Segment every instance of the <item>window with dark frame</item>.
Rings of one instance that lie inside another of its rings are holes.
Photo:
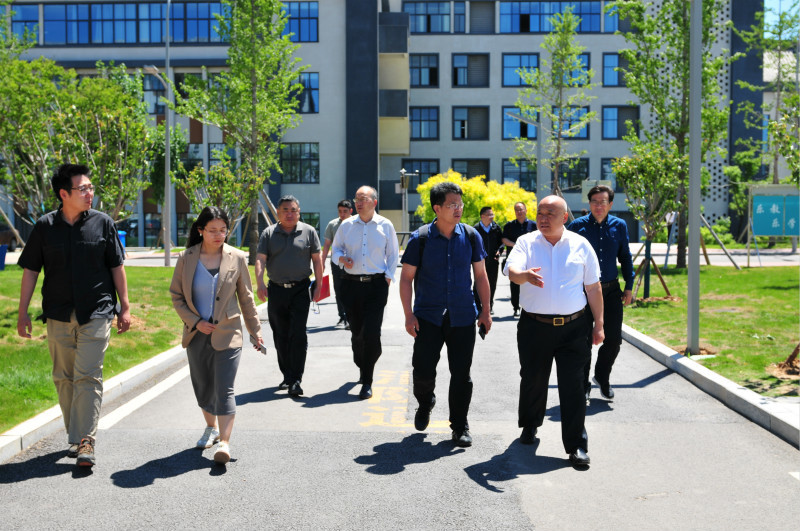
[[[38,43],[38,32],[37,30],[39,22],[39,8],[38,4],[14,4],[10,7],[13,14],[11,18],[11,31],[19,37],[22,37],[27,30],[34,39],[34,42]]]
[[[502,109],[503,115],[502,119],[503,127],[503,140],[509,140],[518,138],[523,139],[537,139],[537,129],[536,125],[519,120],[514,116],[521,116],[526,118],[531,121],[535,122],[536,118],[535,114],[525,114],[517,106],[504,106]]]
[[[282,35],[290,35],[291,42],[318,42],[319,10],[317,1],[305,1],[301,2],[291,1],[287,1],[283,3],[288,19]]]
[[[489,111],[488,107],[453,107],[453,140],[489,140]]]
[[[452,83],[453,87],[489,87],[489,56],[486,54],[452,54],[452,60],[453,64]]]
[[[440,173],[439,168],[439,159],[402,159],[402,166],[406,171],[406,176],[409,180],[408,193],[418,194],[417,188],[421,183],[425,182],[431,177]]]
[[[583,1],[579,2],[565,1],[500,1],[500,33],[548,33],[553,30],[549,20],[555,13],[562,13],[568,8],[572,8],[574,13],[580,20],[576,33],[597,33],[601,32],[602,6],[602,1]]]
[[[438,54],[410,54],[409,58],[410,80],[410,87],[419,88],[430,87],[428,88],[438,87],[439,83],[439,59]]]
[[[319,73],[313,72],[304,72],[299,75],[298,82],[303,86],[303,90],[296,95],[298,102],[298,113],[305,114],[319,113]]]
[[[282,182],[287,184],[291,183],[296,184],[319,184],[319,143],[285,143],[281,149],[281,167],[283,171]]]
[[[563,132],[567,132],[580,122],[581,119],[588,113],[589,109],[588,107],[568,107],[564,116],[561,122],[561,128]],[[589,138],[589,125],[587,122],[575,135],[567,138],[581,140]],[[557,117],[559,113],[559,109],[555,108],[552,110]],[[554,136],[555,134],[555,124],[553,124]]]
[[[619,53],[603,53],[603,86],[612,87],[626,87],[625,77],[624,72],[627,66],[627,63]]]
[[[409,13],[410,33],[450,33],[450,2],[418,1],[407,1],[403,3],[403,12]]]
[[[518,71],[521,70],[534,70],[538,69],[539,63],[539,56],[537,52],[532,54],[503,54],[503,86],[523,86],[524,82]]]
[[[143,85],[143,99],[147,106],[147,110],[148,114],[157,115],[161,115],[165,114],[165,106],[161,98],[166,96],[165,87],[157,77],[151,74],[145,74],[142,79]]]
[[[439,138],[439,107],[409,107],[411,140],[435,140]]]
[[[489,180],[489,159],[452,159],[452,169],[468,179],[480,176],[484,176],[485,180]]]
[[[517,160],[516,164],[509,159],[503,159],[503,183],[510,182],[518,182],[521,188],[530,191],[536,191],[536,183],[537,171],[536,164],[526,160]]]
[[[466,20],[465,1],[454,1],[453,4],[453,33],[465,33],[466,29]]]
[[[601,175],[600,180],[606,180],[611,181],[611,188],[615,190],[615,192],[624,192],[624,188],[617,182],[615,174],[612,167],[612,163],[616,158],[601,158]]]
[[[559,185],[563,191],[580,191],[582,182],[589,178],[589,158],[581,158],[576,161],[570,161],[574,164],[571,168],[568,162],[561,163],[559,170]]]
[[[602,139],[622,139],[627,133],[627,127],[626,122],[630,121],[637,137],[639,133],[639,110],[638,106],[604,106],[602,109]]]

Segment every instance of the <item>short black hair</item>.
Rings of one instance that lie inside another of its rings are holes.
[[[590,189],[587,195],[590,202],[591,201],[592,196],[598,193],[607,192],[608,194],[608,198],[609,202],[613,202],[614,198],[614,190],[608,186],[604,185],[596,185]]]
[[[463,197],[462,189],[456,184],[450,181],[444,181],[433,186],[430,191],[430,198],[431,206],[438,205],[443,205],[447,194],[453,193]]]
[[[66,190],[68,194],[71,194],[72,188],[72,177],[84,175],[88,177],[90,173],[90,169],[85,165],[81,165],[66,163],[59,166],[51,178],[51,186],[56,197],[59,202],[63,202],[60,196],[60,190]]]
[[[285,195],[280,197],[276,206],[276,208],[280,208],[282,204],[288,202],[292,202],[296,204],[299,209],[300,205],[299,201],[295,196],[291,195]]]
[[[337,205],[337,209],[341,207],[344,207],[350,209],[351,211],[353,207],[351,201],[347,199],[342,199]]]
[[[480,209],[479,215],[483,215],[484,214],[488,211],[492,210],[492,207],[490,206],[485,206]]]

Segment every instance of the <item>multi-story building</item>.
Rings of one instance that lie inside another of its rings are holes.
[[[515,137],[536,138],[537,128],[511,117],[521,84],[516,69],[537,66],[544,56],[541,44],[549,29],[548,17],[571,6],[581,19],[577,40],[586,48],[581,60],[595,73],[592,109],[599,117],[569,143],[576,150],[586,150],[576,166],[562,175],[561,184],[570,207],[576,212],[587,206],[580,190],[584,180],[610,180],[618,192],[614,212],[630,221],[623,194],[611,171],[610,160],[629,152],[622,137],[626,119],[649,120],[648,110],[637,105],[617,67],[623,67],[618,51],[626,46],[617,17],[604,11],[606,1],[556,2],[495,0],[438,1],[404,0],[285,1],[293,40],[300,44],[297,54],[308,67],[301,80],[306,89],[299,104],[303,123],[283,137],[282,169],[265,188],[273,200],[287,192],[299,198],[306,221],[322,226],[336,215],[337,200],[352,196],[359,185],[370,184],[380,191],[379,209],[400,229],[404,224],[400,186],[402,168],[411,179],[406,208],[411,230],[415,225],[413,212],[420,202],[413,185],[450,167],[467,176],[483,175],[500,182],[514,181],[545,196],[552,176],[542,165],[512,164]],[[214,14],[220,12],[219,2],[73,2],[43,0],[12,4],[14,30],[37,29],[38,44],[27,56],[44,55],[81,72],[91,72],[97,60],[125,63],[129,68],[164,67],[164,14],[171,5],[171,77],[176,80],[205,66],[212,72],[225,67],[226,47],[215,31]],[[177,116],[189,135],[187,160],[209,165],[223,140],[220,130]],[[129,224],[129,244],[153,245],[160,222],[159,208],[147,200],[147,192],[139,202],[135,224]],[[703,203],[710,221],[728,212],[727,183],[722,171],[725,160],[710,161],[712,181]],[[736,89],[734,79],[762,80],[757,63],[748,59],[734,63],[721,81],[733,102],[758,96]],[[722,16],[740,27],[748,27],[764,3],[731,1]],[[146,97],[155,120],[162,120],[164,88],[153,75],[145,76]],[[186,200],[177,195],[172,238],[182,241],[191,216]],[[733,147],[737,138],[752,133],[733,115],[728,142]],[[742,44],[727,31],[717,46],[721,49],[744,52]]]

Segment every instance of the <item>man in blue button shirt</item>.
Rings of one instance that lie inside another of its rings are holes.
[[[444,182],[432,187],[430,194],[431,204],[437,216],[432,223],[413,233],[402,258],[402,268],[399,289],[405,316],[406,331],[415,338],[412,362],[414,394],[420,404],[415,417],[415,428],[424,431],[430,422],[430,413],[436,402],[434,391],[437,367],[442,346],[447,345],[449,366],[451,377],[449,393],[450,419],[453,440],[458,447],[469,447],[472,443],[467,417],[473,388],[470,372],[475,340],[475,319],[489,332],[492,322],[490,315],[490,290],[484,262],[486,256],[480,237],[473,228],[460,222],[463,210],[462,191],[456,183]],[[474,274],[475,282],[482,308],[479,316],[474,300],[470,270]],[[415,300],[413,310],[411,305],[412,285],[414,281]]]
[[[635,275],[629,245],[627,226],[624,220],[609,214],[613,205],[614,191],[608,186],[600,185],[594,187],[588,192],[591,214],[576,219],[569,225],[568,229],[583,236],[590,242],[598,257],[601,273],[601,283],[604,302],[604,324],[605,338],[600,348],[595,366],[594,381],[599,386],[602,397],[611,401],[614,397],[614,392],[610,385],[610,374],[622,342],[621,329],[623,318],[623,305],[630,304],[632,297],[632,288]],[[586,363],[584,380],[586,399],[588,403],[591,386],[589,382],[590,363]],[[618,279],[617,260],[621,266],[625,287],[622,292]]]

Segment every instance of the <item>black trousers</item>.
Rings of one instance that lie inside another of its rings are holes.
[[[307,352],[307,334],[306,329],[310,302],[309,289],[310,279],[304,279],[291,288],[285,288],[272,282],[268,283],[268,315],[279,366],[286,382],[291,383],[302,380]]]
[[[499,262],[495,258],[487,257],[484,262],[490,287],[490,309],[493,309],[493,302],[496,289],[499,269]],[[474,284],[473,289],[476,304],[480,312],[482,306],[477,288]]]
[[[413,372],[413,387],[414,395],[421,407],[429,407],[435,395],[436,370],[440,357],[442,346],[446,344],[449,368],[451,377],[449,389],[450,425],[451,429],[459,432],[469,428],[467,417],[472,394],[473,385],[470,375],[475,339],[475,324],[459,327],[451,327],[449,317],[446,315],[441,327],[423,319],[418,319],[419,327],[415,340],[412,360]]]
[[[523,312],[518,323],[517,339],[520,362],[520,374],[521,378],[518,422],[520,427],[538,427],[543,424],[546,408],[550,372],[554,359],[556,364],[561,418],[562,441],[566,452],[570,453],[581,447],[588,452],[588,439],[585,429],[586,407],[583,384],[583,371],[591,355],[585,339],[591,328],[591,318],[588,311],[581,317],[560,327],[540,322]]]
[[[619,353],[622,341],[621,329],[623,320],[623,306],[622,297],[623,293],[617,281],[611,286],[603,291],[604,309],[604,329],[605,339],[599,349],[594,372],[598,382],[605,383],[609,382],[610,374],[614,363]],[[589,379],[591,359],[585,365],[584,378],[585,390],[589,390],[591,386]],[[590,350],[592,344],[591,329],[587,339]]]
[[[370,282],[362,282],[345,274],[342,281],[342,292],[345,309],[350,328],[354,363],[359,367],[361,379],[364,385],[371,385],[373,381],[374,368],[382,352],[381,339],[381,332],[384,310],[388,296],[389,286],[383,274],[374,275]]]
[[[510,284],[510,291],[511,297],[510,295],[512,306],[515,311],[520,309],[519,297],[520,295],[520,286],[512,281]]]
[[[338,314],[340,319],[347,320],[345,307],[343,299],[342,286],[342,279],[344,274],[341,267],[331,262],[331,272]]]

